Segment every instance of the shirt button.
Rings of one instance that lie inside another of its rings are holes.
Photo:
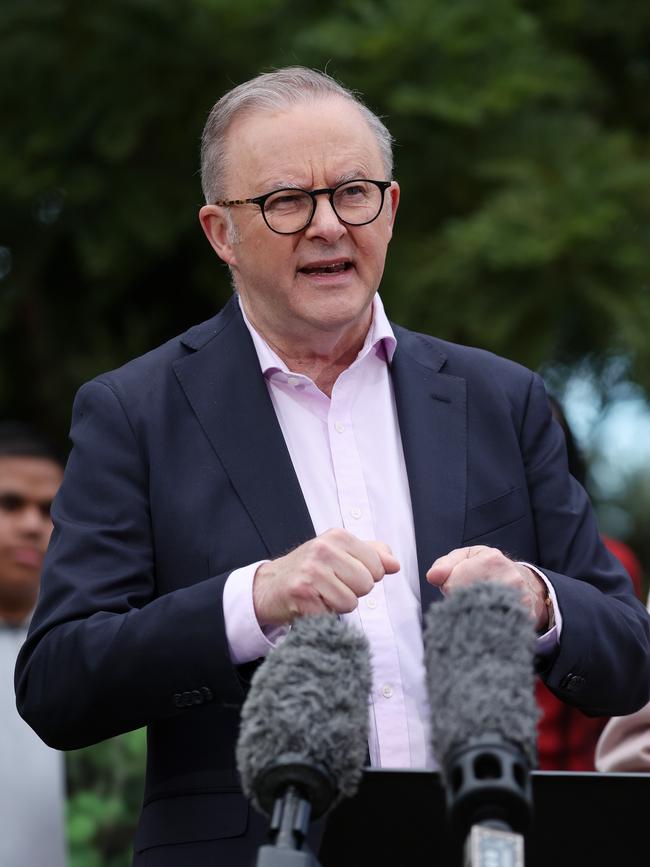
[[[383,686],[381,691],[383,696],[386,698],[390,698],[393,694],[393,688],[388,684],[387,684]]]
[[[367,599],[366,603],[368,608],[371,609],[376,609],[377,605],[377,600],[371,597]]]
[[[344,432],[345,428],[344,424],[340,422],[336,422],[334,426],[336,431],[340,433]]]
[[[300,385],[301,381],[300,378],[294,376],[290,376],[287,380],[289,384],[295,388],[299,385]]]
[[[350,513],[353,518],[357,519],[361,518],[362,514],[362,513],[361,509],[360,509],[356,507],[350,509]]]

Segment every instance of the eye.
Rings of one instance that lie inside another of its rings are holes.
[[[3,494],[0,494],[0,510],[9,513],[16,512],[25,507],[26,503],[25,499],[18,494],[10,493]]]
[[[51,516],[51,505],[52,505],[51,501],[47,501],[39,504],[39,509],[43,518],[49,519]]]
[[[265,209],[275,213],[290,213],[310,206],[310,197],[302,191],[282,190],[270,197],[266,202]]]
[[[367,190],[365,186],[360,184],[356,184],[343,188],[342,193],[347,197],[352,197],[366,194]]]
[[[370,184],[360,181],[355,181],[339,188],[336,193],[336,201],[341,205],[364,205],[373,197],[373,188]]]

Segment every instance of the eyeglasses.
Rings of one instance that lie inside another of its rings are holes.
[[[315,213],[317,204],[316,197],[320,195],[328,195],[331,206],[339,220],[346,225],[361,226],[373,222],[379,215],[383,207],[385,190],[390,187],[392,182],[363,179],[354,179],[340,184],[333,188],[325,188],[308,191],[297,188],[284,188],[253,198],[229,200],[217,200],[215,204],[226,207],[247,204],[254,204],[260,207],[264,220],[270,229],[279,234],[294,234],[304,230],[311,222]]]

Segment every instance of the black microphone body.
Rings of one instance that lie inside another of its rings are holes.
[[[305,867],[316,864],[314,858],[304,847],[310,820],[321,816],[343,798],[354,794],[359,784],[366,755],[368,732],[368,696],[371,684],[370,656],[367,641],[362,633],[345,625],[333,614],[298,619],[284,640],[272,650],[253,676],[249,693],[243,707],[236,756],[244,792],[257,809],[271,818],[269,832],[271,844],[260,848],[257,867]]]
[[[529,773],[536,763],[536,726],[538,714],[534,696],[534,663],[535,635],[531,620],[516,589],[493,582],[481,582],[455,590],[445,601],[432,605],[426,616],[425,641],[433,749],[441,769],[453,835],[466,840],[466,864],[474,865],[523,864],[523,837],[532,816],[532,797]]]

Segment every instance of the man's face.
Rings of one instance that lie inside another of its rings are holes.
[[[62,479],[62,470],[56,462],[44,458],[0,456],[0,617],[7,620],[19,622],[29,614],[37,597],[43,558],[52,530],[49,508]]]
[[[279,235],[269,230],[257,205],[234,206],[230,211],[236,234],[229,232],[223,207],[207,206],[201,210],[201,223],[216,251],[230,266],[248,316],[267,339],[282,346],[317,345],[320,337],[343,338],[347,335],[364,334],[370,322],[370,304],[380,282],[399,198],[399,188],[395,182],[386,192],[383,209],[375,222],[357,228],[340,223],[326,195],[317,197],[317,208],[310,226],[295,235]],[[228,133],[229,166],[224,199],[258,197],[277,188],[297,186],[306,190],[334,187],[342,181],[359,178],[387,180],[376,138],[358,109],[349,101],[336,97],[312,103],[304,103],[276,112],[260,112],[236,119]]]

